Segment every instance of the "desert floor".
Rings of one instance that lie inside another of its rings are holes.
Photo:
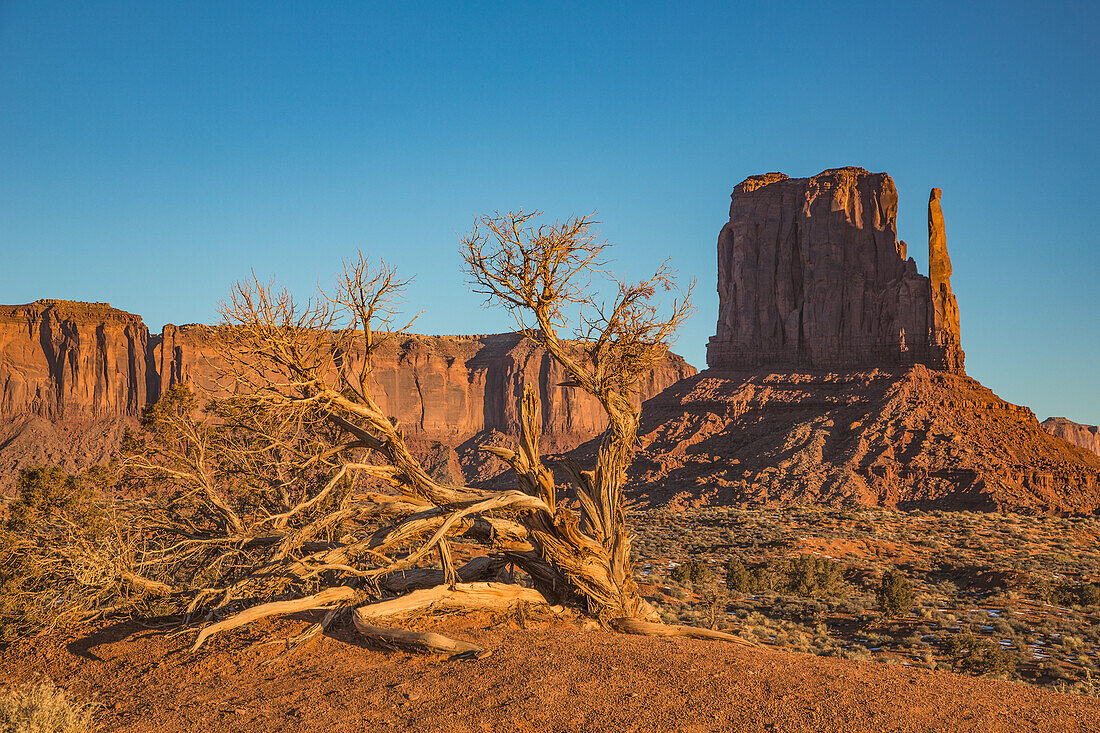
[[[279,647],[266,642],[305,629],[305,618],[263,622],[215,638],[197,654],[188,651],[194,632],[177,635],[132,623],[107,625],[76,636],[59,633],[17,643],[0,652],[0,685],[50,676],[79,700],[93,699],[101,705],[97,716],[106,730],[144,731],[745,731],[1100,731],[1100,699],[1055,693],[1032,686],[873,662],[846,660],[705,641],[635,637],[578,629],[561,622],[521,628],[521,621],[470,617],[464,619],[422,622],[422,626],[478,642],[493,650],[487,659],[464,661],[367,648],[351,628],[339,628],[278,659]]]

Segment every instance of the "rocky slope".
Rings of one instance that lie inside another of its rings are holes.
[[[200,390],[218,389],[219,364],[215,346],[218,330],[202,326],[165,326],[161,334],[150,336],[140,317],[100,304],[41,300],[25,306],[0,306],[0,489],[7,489],[20,466],[55,462],[71,472],[108,459],[115,453],[126,428],[133,426],[143,407],[157,400],[172,385],[186,381]],[[391,343],[375,357],[375,388],[381,405],[402,423],[411,442],[434,470],[448,472],[453,479],[463,470],[476,477],[497,467],[475,448],[489,434],[518,434],[518,401],[526,383],[538,383],[542,395],[545,449],[567,450],[601,433],[606,423],[595,399],[557,385],[566,379],[555,362],[518,333],[480,336],[408,336]],[[639,400],[646,399],[696,371],[679,356],[671,354],[641,382]]]
[[[1100,427],[1096,426],[1079,424],[1062,417],[1050,417],[1042,422],[1041,426],[1050,433],[1096,454],[1100,455]]]
[[[1010,404],[967,375],[917,366],[893,370],[757,373],[709,369],[674,386],[647,404],[642,427],[643,451],[631,479],[655,503],[781,504],[794,503],[1010,511],[1025,513],[1091,513],[1100,508],[1100,457],[1045,432],[1028,408]]]

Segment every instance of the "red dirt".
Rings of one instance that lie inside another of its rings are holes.
[[[339,629],[290,656],[271,662],[277,650],[261,640],[282,637],[304,627],[304,621],[271,622],[217,638],[196,655],[187,651],[194,634],[173,637],[132,624],[109,626],[75,638],[56,635],[18,643],[0,653],[0,685],[48,674],[80,699],[94,698],[104,706],[98,716],[107,731],[384,731],[905,731],[1100,731],[1100,699],[1065,695],[1012,683],[864,662],[856,662],[692,640],[630,637],[563,626],[522,629],[466,619],[462,628],[447,620],[431,626],[481,643],[495,651],[490,658],[468,662],[365,648],[351,629]]]

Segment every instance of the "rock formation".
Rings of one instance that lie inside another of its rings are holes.
[[[1096,454],[1100,455],[1100,427],[1076,423],[1063,417],[1050,417],[1042,422],[1041,426],[1050,433]]]
[[[539,383],[545,437],[550,448],[571,447],[602,432],[607,423],[597,400],[581,391],[554,386],[566,381],[566,375],[550,356],[519,333],[472,336],[441,336],[409,335],[386,344],[374,357],[374,390],[380,406],[399,421],[410,435],[455,444],[486,430],[517,436],[519,429],[519,402],[525,383]],[[218,330],[207,327],[168,325],[160,336],[150,338],[150,360],[156,369],[156,382],[149,390],[154,400],[175,383],[188,382],[205,391],[215,391],[218,368],[214,339]],[[696,371],[681,358],[671,353],[665,361],[645,376],[639,385],[638,404]],[[349,368],[356,370],[357,355],[349,356]]]
[[[126,428],[133,427],[143,407],[157,400],[170,386],[185,381],[204,391],[216,388],[219,366],[214,342],[219,329],[200,326],[165,326],[161,334],[151,336],[139,317],[104,305],[58,301],[39,301],[25,306],[0,306],[0,489],[8,489],[19,466],[52,462],[73,471],[107,460],[115,453]],[[481,336],[408,336],[388,345],[375,358],[375,383],[380,404],[403,424],[411,443],[434,466],[479,475],[496,469],[496,464],[474,448],[484,433],[518,434],[518,405],[525,383],[539,383],[542,398],[545,448],[550,451],[567,450],[601,433],[606,424],[597,401],[578,391],[555,386],[566,380],[556,363],[518,333]],[[672,353],[639,384],[639,401],[651,397],[696,370]]]
[[[946,244],[946,235],[944,219],[940,203],[942,193],[940,188],[932,188],[930,195],[928,213],[929,246],[928,250],[930,284],[931,288],[932,317],[931,344],[941,348],[948,355],[959,354],[958,367],[962,368],[960,317],[956,299],[951,290],[950,281],[952,267]]]
[[[1100,457],[1045,432],[1029,409],[1008,403],[967,375],[915,365],[907,368],[828,372],[733,372],[711,369],[687,379],[646,403],[641,432],[644,450],[636,463],[631,483],[655,503],[676,501],[727,504],[822,504],[934,509],[998,510],[1025,513],[1091,513],[1100,509]]]
[[[798,503],[1059,513],[1096,512],[1100,507],[1100,457],[1044,432],[1030,410],[1004,401],[964,373],[958,308],[950,287],[951,265],[947,251],[939,188],[932,191],[928,208],[930,277],[921,276],[896,236],[897,192],[889,175],[842,167],[800,180],[776,173],[749,177],[734,190],[729,218],[718,239],[719,326],[707,349],[710,369],[678,383],[645,404],[640,433],[641,450],[629,484],[651,502],[783,504]]]
[[[963,366],[957,309],[949,284],[950,268],[937,188],[929,207],[929,247],[934,279],[918,274],[914,260],[906,258],[906,244],[897,239],[897,190],[887,173],[872,174],[861,168],[831,169],[811,178],[793,179],[779,172],[749,177],[733,190],[729,219],[718,238],[718,276],[719,310],[716,334],[707,346],[710,367],[759,369],[815,368],[834,369],[920,364],[958,372]]]
[[[135,415],[146,402],[146,358],[148,331],[140,317],[112,308],[106,303],[80,303],[58,300],[41,300],[23,306],[0,306],[0,416],[33,414],[50,420]]]

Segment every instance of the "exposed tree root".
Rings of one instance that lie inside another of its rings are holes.
[[[418,589],[431,588],[446,583],[444,570],[428,568],[410,568],[410,569],[389,574],[382,579],[381,586],[392,593],[399,594]],[[483,556],[474,558],[457,570],[458,579],[463,583],[469,583],[485,581],[508,581],[504,569],[506,562],[503,558]]]
[[[625,617],[611,620],[610,625],[612,629],[621,633],[666,637],[681,637],[723,641],[753,647],[757,647],[755,643],[734,635],[719,631],[690,626],[665,624],[649,622],[638,619]]]
[[[353,617],[356,629],[367,638],[385,644],[421,652],[457,655],[468,655],[478,658],[489,656],[484,648],[469,642],[455,639],[432,632],[418,632],[407,630],[376,627],[364,622],[357,612]]]
[[[329,608],[336,604],[354,601],[357,595],[354,589],[344,586],[339,586],[326,589],[315,595],[293,600],[272,602],[252,607],[227,619],[203,628],[200,632],[193,646],[192,651],[199,649],[206,639],[216,633],[242,626],[265,617],[311,610]]]
[[[536,590],[519,585],[489,582],[460,583],[453,586],[441,585],[426,589],[417,590],[396,598],[360,607],[355,612],[356,624],[362,622],[368,624],[379,621],[394,621],[434,613],[473,611],[511,611],[519,604],[548,605],[544,596]]]

